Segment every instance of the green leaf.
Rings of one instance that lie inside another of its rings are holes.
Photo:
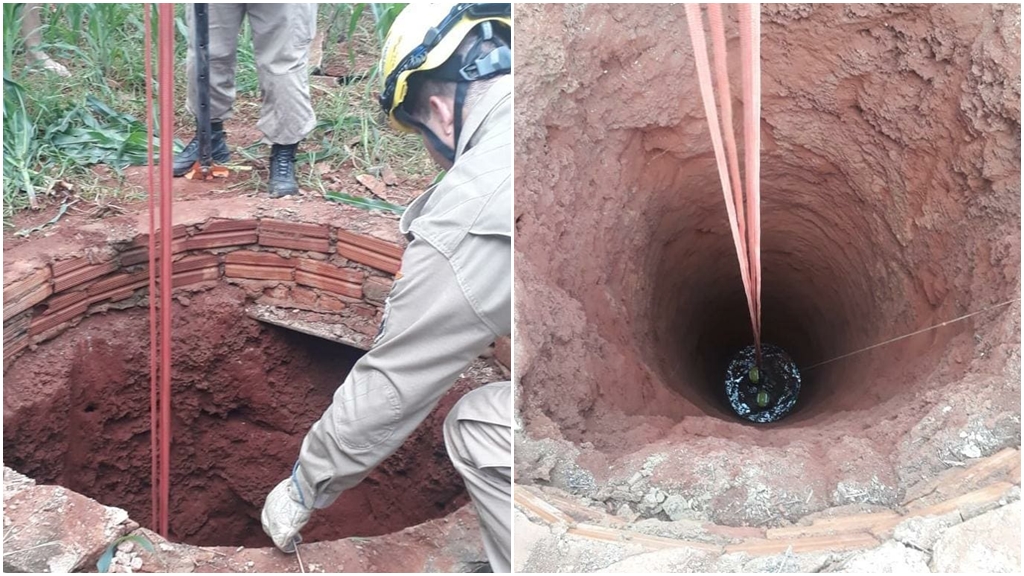
[[[359,21],[363,12],[368,5],[365,3],[357,3],[352,6],[352,12],[350,18],[347,37],[351,40],[358,26]]]
[[[381,200],[353,196],[348,194],[332,191],[325,193],[325,197],[330,200],[368,210],[381,210],[390,212],[401,215],[405,211],[404,207],[386,202]]]

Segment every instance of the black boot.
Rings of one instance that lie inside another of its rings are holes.
[[[273,144],[270,159],[270,178],[268,188],[270,196],[274,198],[296,194],[299,190],[295,175],[295,156],[298,144],[283,145]]]
[[[180,153],[174,157],[173,172],[174,177],[185,176],[199,158],[199,140],[197,134]],[[212,122],[211,127],[211,155],[214,162],[221,164],[228,162],[230,155],[222,122]]]

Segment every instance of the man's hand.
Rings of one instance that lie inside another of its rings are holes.
[[[312,507],[304,506],[302,496],[297,486],[294,471],[292,476],[280,482],[270,493],[267,497],[261,515],[262,526],[266,534],[270,536],[276,546],[284,552],[289,553],[295,552],[295,545],[302,541],[299,533],[310,518]]]

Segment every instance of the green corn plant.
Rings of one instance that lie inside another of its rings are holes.
[[[42,176],[34,170],[38,154],[38,144],[35,137],[36,128],[27,110],[23,93],[25,88],[4,75],[3,126],[4,176],[4,194],[5,214],[16,205],[23,204],[18,197],[20,190],[25,192],[30,206],[34,209],[38,208],[35,187],[35,182]]]
[[[80,166],[87,166],[101,163],[110,165],[116,169],[129,165],[142,165],[148,162],[146,125],[129,115],[117,112],[90,94],[84,105],[73,108],[59,121],[49,127],[42,138],[51,150],[70,163]],[[159,152],[159,138],[154,141],[155,152]]]
[[[375,25],[374,30],[377,36],[379,42],[383,43],[391,26],[398,15],[407,4],[401,3],[358,3],[352,5],[349,26],[349,38],[353,35],[358,27],[360,19],[366,8],[369,8],[374,18]]]
[[[3,49],[4,53],[3,68],[4,77],[11,77],[15,55],[21,51],[24,44],[21,32],[22,10],[23,4],[3,3]]]

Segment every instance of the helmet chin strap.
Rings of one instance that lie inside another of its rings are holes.
[[[456,148],[459,144],[463,125],[464,106],[470,83],[477,80],[481,80],[511,72],[511,51],[509,46],[499,37],[494,34],[492,22],[486,21],[479,25],[479,34],[463,59],[452,58],[440,67],[427,73],[433,78],[443,81],[455,82],[456,86],[454,98],[454,141]],[[414,118],[400,106],[393,111],[396,119],[407,125],[415,127],[428,139],[434,149],[450,163],[454,165],[456,150],[446,144],[431,130],[423,123]],[[497,47],[482,57],[481,53],[485,42],[495,43]]]
[[[449,69],[445,70],[446,66],[442,66],[439,72],[442,77],[447,76],[449,80],[455,80],[456,86],[454,105],[454,140],[457,147],[460,140],[463,122],[463,109],[470,82],[489,78],[500,74],[507,73],[511,70],[511,53],[509,48],[501,38],[495,36],[493,25],[489,20],[479,24],[479,33],[475,41],[461,61],[457,63],[455,70]],[[495,49],[491,50],[488,54],[481,57],[484,42],[490,42],[497,45]]]
[[[416,127],[420,132],[430,143],[431,147],[451,164],[454,164],[455,158],[455,150],[442,141],[434,132],[423,123],[414,118],[401,107],[395,109],[395,117],[404,124],[411,126]],[[456,131],[456,144],[458,136]]]

